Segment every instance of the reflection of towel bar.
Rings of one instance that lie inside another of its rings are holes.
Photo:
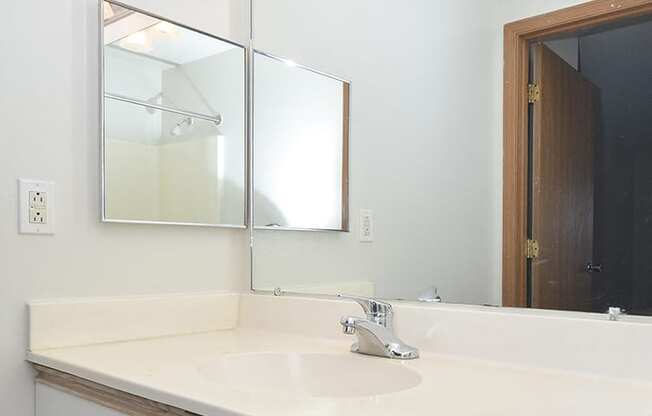
[[[123,96],[114,94],[105,93],[104,96],[107,98],[142,106],[148,108],[156,109],[162,111],[174,113],[185,116],[212,122],[218,126],[223,125],[223,119],[221,114],[214,116],[203,115],[203,114],[182,110],[171,107],[160,105]]]

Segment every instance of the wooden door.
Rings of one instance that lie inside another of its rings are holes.
[[[532,153],[531,214],[532,238],[539,243],[539,256],[531,261],[531,301],[534,308],[591,311],[591,275],[586,272],[586,264],[592,260],[593,242],[594,190],[594,146],[598,122],[599,90],[577,71],[545,46],[538,44],[533,47],[533,79],[539,90],[539,98],[533,103],[532,116]]]

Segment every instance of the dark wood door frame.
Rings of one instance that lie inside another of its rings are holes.
[[[527,142],[528,129],[527,96],[529,43],[534,40],[588,28],[622,19],[652,14],[652,0],[594,0],[579,5],[507,24],[504,28],[503,144],[503,229],[502,290],[503,306],[522,307],[527,306],[526,255],[527,229],[528,153]]]

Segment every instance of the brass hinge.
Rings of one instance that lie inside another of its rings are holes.
[[[530,103],[534,103],[538,101],[539,101],[541,92],[539,86],[535,83],[530,83],[532,84],[528,84],[528,102]]]
[[[538,257],[539,253],[539,245],[538,241],[530,239],[527,240],[526,253],[526,257],[529,259],[535,259]]]

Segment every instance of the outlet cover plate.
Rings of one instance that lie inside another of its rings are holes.
[[[40,234],[49,235],[54,234],[55,204],[55,186],[54,182],[37,180],[18,179],[18,232],[21,234]],[[37,223],[30,220],[30,214],[36,211],[42,212],[45,219],[45,223]],[[34,204],[32,200],[37,193],[40,194],[46,194],[41,203]]]

